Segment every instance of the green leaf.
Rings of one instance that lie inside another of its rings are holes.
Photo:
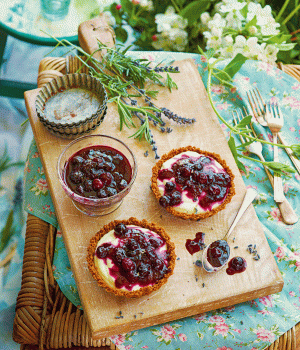
[[[238,153],[236,147],[234,138],[231,135],[228,142],[228,144],[229,146],[236,163],[239,169],[245,172],[246,174],[246,169],[243,163],[239,161],[238,157]]]
[[[124,43],[124,41],[125,43],[128,37],[128,34],[126,30],[122,27],[116,27],[115,30],[115,32],[117,39]]]
[[[176,0],[176,2],[179,6],[183,6],[185,2],[185,0]]]
[[[280,34],[282,33],[275,35],[267,39],[266,42],[268,44],[281,44],[285,42],[291,38],[291,35],[285,34]]]
[[[172,88],[174,88],[178,89],[178,86],[177,85],[170,76],[168,72],[167,75],[167,77],[166,84],[169,89],[170,92],[172,92]]]
[[[245,117],[237,124],[238,129],[239,128],[241,128],[245,127],[245,126],[250,124],[252,117],[253,116],[249,115]]]
[[[206,11],[211,3],[211,1],[205,0],[200,1],[198,0],[199,1],[194,1],[188,4],[179,14],[180,15],[185,18],[188,19],[188,24],[191,25],[196,21],[199,20],[201,14]]]
[[[223,70],[232,78],[233,78],[235,74],[239,71],[241,67],[247,60],[247,58],[240,53],[238,53],[226,66]]]
[[[257,19],[256,14],[245,26],[245,30],[247,30],[252,26],[256,26],[257,22]]]
[[[281,163],[272,161],[270,162],[265,162],[264,164],[269,168],[275,172],[281,174],[279,173],[286,172],[291,173],[295,173],[295,170],[291,167],[288,165]]]
[[[241,15],[245,18],[247,17],[248,9],[248,4],[246,4],[240,11]]]
[[[120,0],[120,1],[123,11],[127,12],[128,15],[131,16],[132,8],[133,10],[133,5],[131,1],[127,0]]]
[[[1,232],[0,248],[0,253],[4,250],[9,241],[10,237],[13,235],[13,231],[15,230],[12,229],[13,221],[13,211],[12,209],[9,213],[6,223],[4,227]]]
[[[277,45],[277,48],[281,51],[288,51],[292,50],[295,46],[297,44],[290,43],[286,43],[288,44],[283,44]]]

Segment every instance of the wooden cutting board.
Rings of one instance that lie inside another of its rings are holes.
[[[223,237],[233,220],[245,194],[245,187],[216,116],[211,107],[202,81],[193,60],[188,59],[173,64],[179,66],[181,73],[172,75],[179,88],[170,93],[165,88],[159,95],[157,105],[166,107],[185,118],[196,118],[197,122],[193,125],[179,126],[174,123],[169,123],[173,130],[170,134],[153,131],[161,155],[170,150],[181,146],[194,145],[201,149],[218,153],[225,160],[235,175],[236,194],[226,208],[214,216],[199,222],[192,222],[173,217],[159,205],[150,189],[150,181],[152,168],[155,163],[154,156],[146,142],[141,142],[127,137],[134,133],[133,129],[120,131],[116,107],[110,104],[104,121],[93,133],[105,134],[117,137],[125,142],[135,153],[138,163],[138,175],[131,191],[119,209],[113,213],[103,217],[94,218],[86,216],[78,211],[63,191],[56,174],[56,164],[59,154],[69,142],[50,134],[38,120],[35,110],[35,99],[39,89],[25,92],[25,100],[28,113],[41,158],[70,261],[79,292],[83,308],[94,339],[115,335],[235,304],[281,291],[283,286],[283,281],[268,244],[261,225],[251,204],[233,233],[236,249],[232,249],[232,256],[241,256],[246,259],[248,266],[245,272],[231,276],[226,274],[225,269],[211,275],[195,265],[197,254],[191,256],[185,248],[186,239],[194,239],[196,232],[202,231],[206,233],[206,244]],[[108,293],[97,285],[89,272],[86,261],[87,249],[90,239],[104,224],[116,219],[126,219],[132,216],[153,222],[164,227],[175,243],[177,258],[174,273],[161,289],[147,296],[136,299],[121,298]],[[255,244],[261,257],[260,261],[255,261],[246,249],[249,244]],[[146,150],[150,151],[147,158],[144,154]],[[121,310],[123,318],[117,318]]]

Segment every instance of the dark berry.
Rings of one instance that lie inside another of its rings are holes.
[[[115,172],[113,175],[114,179],[117,183],[121,183],[120,182],[123,178],[122,174],[118,173],[120,172]]]
[[[126,255],[124,249],[120,248],[116,248],[114,256],[114,260],[118,263],[121,264],[123,259],[127,258],[126,257]]]
[[[210,264],[215,267],[219,267],[225,264],[227,261],[229,257],[230,253],[230,249],[228,243],[224,240],[217,240],[210,245],[207,250],[207,258]]]
[[[159,204],[163,207],[165,208],[166,207],[170,205],[170,197],[168,196],[163,196],[159,198]]]
[[[120,237],[124,237],[127,231],[127,227],[126,226],[124,223],[120,223],[116,225],[114,229],[115,233],[116,236]]]
[[[177,174],[176,172],[175,180],[177,184],[184,184],[186,182],[186,178],[182,176],[181,175],[179,171]]]
[[[122,179],[119,184],[118,187],[120,190],[121,190],[125,189],[128,185],[127,181],[124,179]]]
[[[112,160],[114,164],[118,165],[123,161],[123,157],[122,156],[117,154],[117,155],[114,156]]]
[[[102,181],[98,178],[94,179],[92,182],[92,186],[95,191],[97,191],[103,188],[104,185]]]
[[[81,156],[77,156],[73,157],[73,158],[71,162],[73,166],[81,166],[79,165],[83,164],[84,160]]]
[[[173,171],[169,169],[161,169],[158,174],[158,178],[161,180],[168,179],[170,179],[175,176],[174,175]]]
[[[106,190],[107,196],[110,197],[116,195],[118,193],[116,189],[111,187],[107,187]]]
[[[113,163],[105,162],[103,166],[104,170],[107,171],[111,172],[115,169],[115,165]]]
[[[163,246],[163,242],[160,238],[156,237],[150,237],[149,240],[150,245],[154,248],[156,249],[160,247],[162,244]]]
[[[136,268],[136,266],[134,262],[129,258],[124,258],[122,261],[122,266],[124,270],[128,272],[131,271],[135,270]]]
[[[241,257],[235,257],[233,258],[231,263],[233,268],[237,271],[238,271],[244,268],[245,262],[245,260]]]
[[[111,174],[107,172],[105,173],[104,173],[99,176],[102,181],[103,181],[104,185],[109,186],[112,180],[113,179]]]
[[[84,188],[83,185],[80,184],[76,186],[76,192],[81,195],[83,196],[85,191],[84,192]]]
[[[113,250],[113,246],[109,243],[104,243],[96,249],[96,256],[101,259],[103,259],[107,257],[111,252]]]
[[[82,172],[80,171],[74,171],[70,173],[70,179],[73,183],[78,184],[82,182],[84,177]]]
[[[211,161],[211,159],[205,156],[204,156],[200,158],[200,162],[204,165],[209,164]]]
[[[107,189],[102,189],[98,191],[97,192],[97,196],[100,198],[107,198],[108,196],[106,190]]]
[[[209,188],[209,192],[211,195],[218,196],[220,194],[221,190],[219,186],[217,185],[211,185]]]
[[[93,185],[92,187],[93,181],[91,180],[86,179],[85,181],[84,179],[83,186],[85,191],[87,192],[91,192],[93,189]]]
[[[201,171],[203,169],[203,165],[200,161],[196,161],[194,164],[194,169],[198,171]]]
[[[165,187],[166,191],[170,192],[174,190],[176,188],[176,184],[173,182],[170,181],[165,183]]]
[[[164,266],[164,262],[160,259],[158,258],[154,260],[152,264],[154,268],[154,269],[159,270],[161,270]]]
[[[132,251],[138,250],[140,247],[138,243],[135,239],[130,238],[130,240],[129,238],[126,244],[126,248]]]
[[[170,203],[171,206],[173,206],[177,205],[181,203],[181,193],[178,191],[174,191],[171,196]]]
[[[197,181],[201,184],[205,184],[203,185],[207,184],[208,180],[208,178],[207,174],[203,173],[200,173],[198,176],[198,177]]]
[[[183,165],[185,166],[180,167],[180,175],[186,178],[190,176],[191,174],[191,168],[187,165]]]
[[[151,266],[148,264],[141,263],[138,269],[138,273],[140,278],[143,279],[147,278],[149,275],[151,271]]]

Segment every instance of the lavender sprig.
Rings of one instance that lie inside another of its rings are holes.
[[[77,72],[84,66],[88,67],[90,74],[101,81],[106,89],[109,98],[108,103],[117,103],[119,117],[120,119],[120,131],[125,126],[128,128],[136,128],[133,117],[137,117],[140,121],[141,125],[138,129],[132,136],[140,140],[144,137],[150,144],[157,160],[158,159],[157,146],[154,140],[152,130],[150,130],[149,121],[162,132],[170,133],[172,129],[166,125],[166,122],[162,120],[163,116],[181,125],[194,123],[196,119],[183,118],[172,112],[168,109],[157,106],[153,101],[157,96],[159,91],[144,88],[147,82],[158,85],[168,87],[170,91],[177,86],[168,73],[179,73],[179,68],[171,65],[157,66],[152,68],[147,60],[143,59],[134,59],[126,55],[128,47],[122,50],[119,48],[110,48],[99,42],[99,48],[91,54],[87,54],[81,47],[75,45],[64,39],[60,40],[56,39],[59,45],[70,47],[76,56],[82,63],[82,67]],[[102,59],[99,60],[93,57],[98,51],[102,53]],[[165,82],[163,76],[158,73],[167,73]],[[142,103],[136,100],[135,97],[141,97]],[[84,56],[79,56],[77,52]]]

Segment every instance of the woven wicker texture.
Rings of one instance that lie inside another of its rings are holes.
[[[56,232],[55,228],[38,218],[29,214],[27,220],[24,255],[21,288],[17,299],[16,312],[13,331],[13,338],[15,342],[22,344],[21,350],[34,350],[47,348],[58,349],[70,348],[79,350],[87,348],[91,350],[95,348],[103,350],[108,349],[118,349],[109,339],[93,341],[86,321],[83,312],[75,307],[62,293],[53,276],[52,269],[52,262],[54,251],[54,245]],[[76,57],[59,58],[47,57],[40,62],[38,80],[39,87],[57,76],[75,72],[82,66],[82,62]],[[86,46],[82,42],[88,36],[88,40],[94,39],[114,44],[113,32],[103,23],[103,19],[99,17],[99,24],[93,20],[87,22],[82,31],[81,39],[81,46]],[[300,350],[300,340],[298,345],[296,333],[300,333],[300,323],[275,341],[267,350]],[[300,66],[278,64],[278,67],[300,81]],[[85,67],[82,72],[88,73]]]

